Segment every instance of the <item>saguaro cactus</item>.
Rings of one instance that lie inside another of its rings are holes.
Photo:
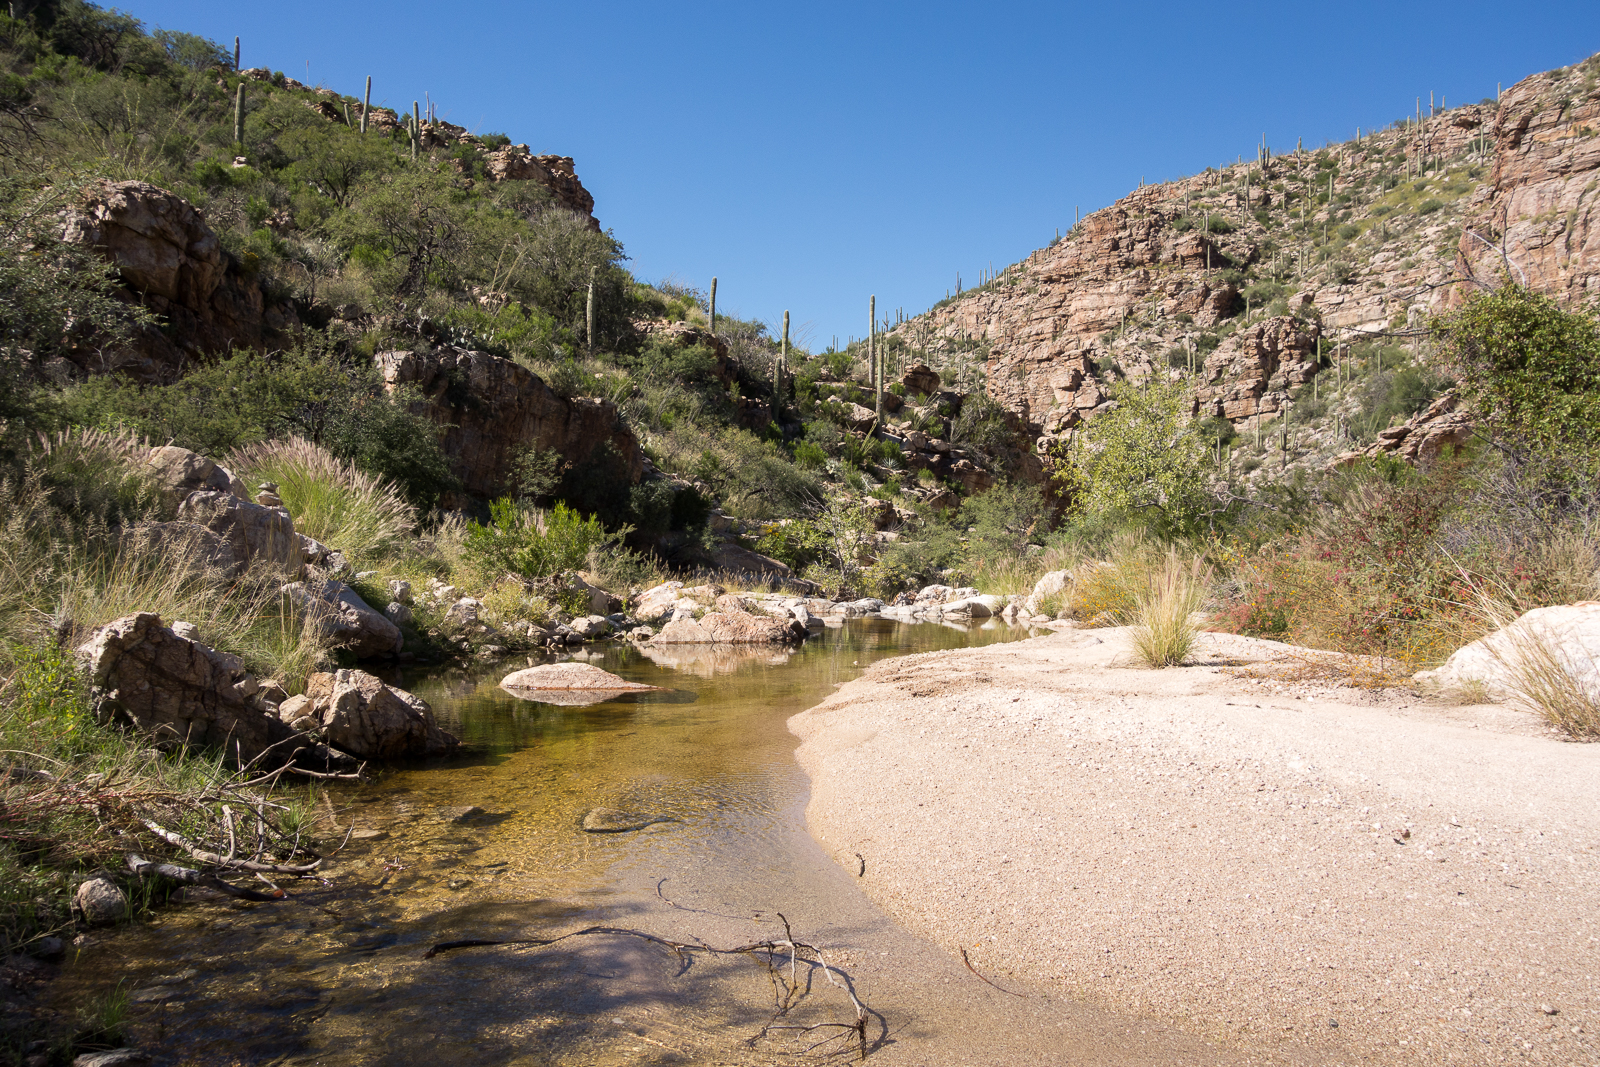
[[[420,103],[414,99],[413,105],[411,157],[414,162],[417,158],[420,145],[421,134]]]
[[[245,87],[242,81],[237,88],[235,106],[234,138],[237,145],[241,151],[244,144],[244,109]]]
[[[869,374],[875,395],[875,411],[880,423],[882,416],[882,392],[881,367],[877,351],[876,336],[875,294],[869,298]]]
[[[370,109],[370,100],[372,85],[372,78],[369,74],[366,78],[365,89],[360,120],[360,133],[365,134],[368,128],[368,121]]]
[[[235,45],[233,57],[234,65],[234,70],[237,72],[240,68],[241,50],[240,41],[240,37],[236,35],[235,40]]]
[[[595,312],[595,281],[596,267],[591,265],[587,290],[586,311],[586,344],[588,353],[592,358],[594,350]]]
[[[718,279],[713,277],[710,288],[708,314],[710,331],[714,336],[716,328],[716,299],[718,283]]]
[[[775,421],[781,411],[784,387],[787,370],[787,359],[789,347],[790,323],[790,312],[786,309],[783,315],[783,321],[782,340],[778,365],[774,377],[774,415]]]

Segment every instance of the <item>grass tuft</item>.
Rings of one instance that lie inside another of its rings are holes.
[[[1197,639],[1197,630],[1191,618],[1204,602],[1208,574],[1200,558],[1186,562],[1175,552],[1169,551],[1158,569],[1151,574],[1147,587],[1136,595],[1131,638],[1136,657],[1149,668],[1162,668],[1181,664],[1191,653]]]
[[[377,560],[389,554],[416,526],[417,514],[394,483],[365,473],[337,458],[320,446],[297,436],[244,446],[232,452],[224,463],[248,484],[277,483],[278,493],[294,520],[296,530],[359,560]]]

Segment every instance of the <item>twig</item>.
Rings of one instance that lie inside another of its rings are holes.
[[[982,981],[1001,992],[1022,998],[1026,998],[1026,994],[1018,993],[999,986],[978,972],[969,959],[966,949],[962,946],[960,953],[964,963],[970,971]]]

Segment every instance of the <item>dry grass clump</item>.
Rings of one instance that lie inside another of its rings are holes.
[[[1208,572],[1202,560],[1197,557],[1186,562],[1177,552],[1169,551],[1158,568],[1150,574],[1145,588],[1135,594],[1131,636],[1134,652],[1139,661],[1153,669],[1181,664],[1193,650],[1198,634],[1192,617],[1200,608],[1206,596]]]
[[[1107,560],[1087,560],[1075,568],[1072,578],[1064,590],[1064,608],[1068,616],[1092,626],[1132,624],[1142,597],[1146,596],[1154,576],[1164,568],[1165,551],[1140,537],[1124,535],[1113,542]]]
[[[293,518],[297,531],[356,558],[370,560],[382,558],[416,527],[417,513],[394,484],[365,473],[316,444],[296,436],[285,439],[261,442],[237,449],[228,456],[225,464],[248,483],[273,482],[279,486],[278,493]]]
[[[1600,705],[1595,686],[1597,671],[1593,659],[1579,649],[1576,655],[1568,650],[1571,644],[1548,632],[1536,632],[1529,628],[1513,626],[1505,631],[1510,646],[1508,650],[1491,646],[1494,656],[1506,667],[1507,673],[1503,682],[1514,704],[1540,716],[1575,739],[1600,740]]]

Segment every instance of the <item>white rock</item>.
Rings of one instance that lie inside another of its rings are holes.
[[[1531,610],[1505,627],[1456,651],[1441,668],[1416,673],[1415,681],[1442,689],[1460,690],[1474,683],[1481,683],[1490,697],[1503,700],[1513,695],[1518,667],[1527,662],[1528,653],[1547,653],[1594,699],[1600,699],[1600,602],[1590,601]]]

